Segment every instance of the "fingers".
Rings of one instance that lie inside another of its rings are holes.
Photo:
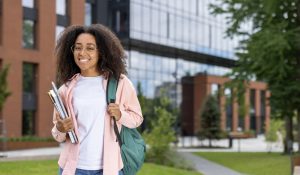
[[[56,115],[56,119],[57,121],[61,121],[62,120],[59,114],[57,112]]]
[[[73,122],[71,117],[69,117],[65,119],[62,120],[59,116],[56,118],[60,118],[57,121],[56,126],[59,131],[65,133],[72,130],[74,127]]]
[[[108,106],[107,110],[109,115],[116,118],[116,120],[119,120],[121,116],[121,114],[120,110],[119,105],[114,103],[110,103]]]

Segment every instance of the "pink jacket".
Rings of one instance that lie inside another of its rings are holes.
[[[136,92],[132,83],[125,75],[121,75],[119,82],[117,91],[116,96],[116,103],[120,105],[121,114],[121,119],[117,123],[119,130],[121,129],[121,124],[129,128],[136,128],[142,123],[143,119],[140,105],[137,96]],[[104,133],[104,155],[103,159],[104,163],[103,172],[104,175],[117,175],[119,170],[123,169],[123,163],[121,157],[119,145],[116,141],[116,136],[113,129],[113,123],[111,118],[106,112],[105,116]],[[77,162],[79,154],[79,148],[80,144],[72,144],[66,134],[58,131],[55,125],[56,123],[56,110],[54,110],[53,120],[54,126],[52,129],[52,134],[55,140],[59,142],[65,142],[64,148],[60,155],[58,163],[63,170],[63,175],[74,175],[76,170]],[[77,124],[72,104],[72,91],[78,79],[78,74],[76,74],[67,85],[63,85],[59,90],[60,95],[69,115],[73,120],[75,133],[79,136]],[[106,92],[107,80],[105,77],[103,80],[103,87]]]

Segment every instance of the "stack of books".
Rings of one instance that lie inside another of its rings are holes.
[[[65,108],[59,95],[58,90],[54,82],[52,82],[52,88],[48,93],[49,96],[51,100],[59,114],[62,120],[68,117],[68,115]],[[78,143],[78,139],[75,133],[74,134],[74,130],[70,130],[72,131],[68,131],[68,134],[71,141],[71,143]]]

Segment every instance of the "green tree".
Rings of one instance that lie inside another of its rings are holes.
[[[200,115],[201,119],[200,121],[201,128],[198,134],[198,138],[203,139],[209,139],[209,147],[212,147],[212,145],[211,141],[214,139],[220,139],[222,131],[221,132],[220,123],[220,112],[218,103],[216,99],[213,95],[208,95],[201,109]]]
[[[11,94],[12,93],[8,90],[7,79],[7,75],[9,70],[9,66],[7,65],[5,66],[3,67],[5,68],[0,69],[0,111],[2,111],[4,104],[6,100]]]
[[[159,164],[168,164],[172,161],[167,160],[168,154],[170,150],[170,143],[174,142],[176,138],[175,136],[175,132],[172,128],[172,126],[174,122],[174,118],[171,113],[167,111],[164,107],[165,106],[158,106],[156,107],[155,108],[155,115],[159,116],[158,117],[157,120],[153,120],[151,121],[152,129],[150,130],[146,130],[143,134],[144,137],[146,142],[149,147],[147,151],[147,155],[146,157],[147,161],[152,162]]]
[[[174,162],[170,158],[170,154],[172,154],[174,160],[174,155],[171,149],[170,144],[175,141],[176,137],[175,136],[174,124],[176,117],[174,114],[173,109],[170,107],[171,105],[170,99],[164,95],[157,97],[153,99],[149,99],[144,96],[142,90],[141,85],[142,84],[138,83],[137,90],[138,94],[138,98],[141,106],[144,118],[144,122],[146,122],[146,126],[144,129],[143,136],[149,148],[146,153],[146,161],[161,164],[173,166]]]
[[[240,42],[239,47],[236,54],[239,58],[237,65],[232,71],[231,76],[234,80],[243,84],[245,80],[250,80],[254,78],[257,80],[266,82],[271,93],[270,99],[273,112],[279,113],[281,117],[285,119],[286,127],[285,152],[288,152],[287,143],[293,140],[292,133],[292,117],[294,112],[297,111],[298,124],[300,124],[300,59],[300,0],[256,0],[247,1],[235,0],[219,0],[220,4],[211,4],[212,14],[225,14],[229,27],[226,34],[230,37],[237,36],[247,38]],[[240,25],[252,23],[253,28],[250,30],[243,30]],[[300,126],[298,126],[298,136],[300,139]]]

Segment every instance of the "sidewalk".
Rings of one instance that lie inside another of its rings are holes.
[[[189,137],[179,138],[179,142],[177,145],[180,151],[197,152],[201,151],[204,152],[270,152],[268,151],[275,152],[283,152],[283,144],[273,143],[268,143],[265,141],[265,137],[263,135],[259,135],[255,138],[241,139],[233,139],[232,146],[233,147],[229,148],[229,141],[228,139],[216,140],[212,141],[212,143],[213,147],[217,147],[219,148],[196,148],[199,147],[204,146],[208,146],[208,140],[200,141],[195,137]],[[294,150],[298,150],[297,144],[298,143],[294,143]]]
[[[10,151],[0,152],[0,162],[3,161],[7,161],[24,160],[30,160],[39,159],[37,160],[44,159],[58,159],[60,152],[62,148],[60,147],[53,147],[49,148],[44,148],[30,149],[22,150]]]
[[[199,156],[196,156],[191,153],[187,152],[179,152],[179,155],[183,157],[185,159],[189,161],[189,163],[191,163],[195,169],[197,171],[205,175],[242,175],[242,174],[216,163],[210,161],[203,158]]]

